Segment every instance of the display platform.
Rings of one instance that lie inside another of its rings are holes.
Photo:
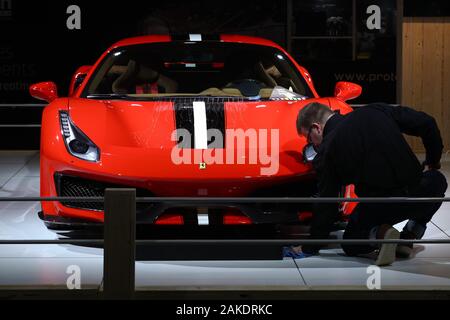
[[[299,260],[294,260],[290,258],[269,260],[199,261],[147,261],[143,258],[136,262],[136,287],[138,291],[149,290],[161,292],[193,290],[198,291],[277,291],[290,292],[332,290],[356,290],[367,291],[373,261],[368,259],[346,257],[339,248],[322,250],[322,255]],[[74,266],[79,268],[81,277],[81,289],[101,290],[103,267],[103,249],[70,245],[0,245],[0,288],[4,293],[8,290],[35,289],[67,289],[67,283]],[[380,289],[392,291],[401,290],[414,291],[426,290],[443,291],[450,290],[450,246],[446,244],[416,245],[413,259],[398,260],[391,266],[380,269]],[[0,156],[0,197],[39,196],[39,151],[1,151]],[[47,230],[36,214],[40,208],[40,203],[14,202],[0,202],[0,239],[57,239],[56,234]],[[429,225],[424,239],[448,239],[450,234],[450,203],[444,203]],[[450,163],[447,155],[443,160],[443,172],[450,181]],[[445,196],[450,196],[450,190]]]

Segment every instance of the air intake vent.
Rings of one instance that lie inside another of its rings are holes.
[[[67,197],[103,197],[106,188],[130,188],[130,186],[119,185],[76,177],[59,174],[55,174],[55,182],[58,196]],[[81,209],[100,211],[104,210],[104,202],[61,202],[64,206]],[[136,188],[136,193],[137,197],[149,197],[153,196],[151,192],[145,189]],[[144,210],[150,205],[147,203],[137,203],[136,211]]]

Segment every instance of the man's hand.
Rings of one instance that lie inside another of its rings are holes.
[[[425,160],[422,164],[423,169],[425,169],[425,167],[429,168],[426,170],[440,170],[441,168],[441,164],[440,162],[434,163],[427,163]]]
[[[303,253],[302,251],[302,247],[300,246],[290,246],[288,247],[283,247],[283,257],[290,257],[295,259],[299,259],[306,258],[312,256],[312,254]]]
[[[437,170],[441,169],[441,165],[439,161],[438,163],[434,164],[429,164],[427,165],[429,170]]]

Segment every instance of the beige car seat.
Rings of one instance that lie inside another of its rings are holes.
[[[141,93],[148,94],[169,93],[173,93],[177,92],[178,85],[175,81],[157,72],[157,71],[139,64],[135,60],[130,60],[127,67],[126,71],[113,82],[112,87],[113,93],[126,94],[130,94]]]

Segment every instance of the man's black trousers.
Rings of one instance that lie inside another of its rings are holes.
[[[344,234],[344,239],[368,239],[371,231],[375,227],[384,224],[394,225],[405,220],[413,220],[425,227],[432,217],[443,203],[439,203],[359,203],[350,217],[347,227]],[[368,190],[358,197],[444,197],[447,187],[447,183],[443,174],[436,170],[430,170],[423,173],[421,181],[418,185],[407,190],[398,191],[386,190]],[[346,254],[351,255],[355,255],[368,253],[376,249],[372,246],[364,245],[343,245],[342,247]]]

